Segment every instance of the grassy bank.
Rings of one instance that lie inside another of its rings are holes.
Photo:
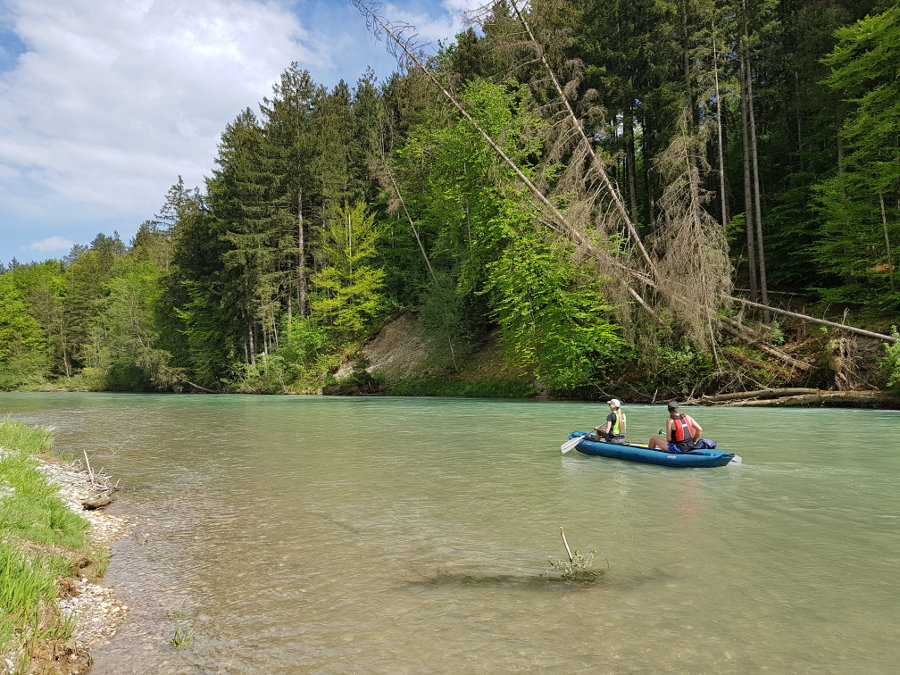
[[[29,428],[19,423],[4,421],[0,423],[0,558],[0,654],[13,660],[16,672],[54,672],[53,667],[34,666],[38,663],[50,665],[60,653],[65,652],[73,630],[72,622],[61,615],[56,603],[60,581],[88,565],[99,572],[105,567],[106,553],[93,546],[87,535],[89,523],[66,506],[59,495],[59,489],[38,468],[37,456],[50,454],[52,447],[52,435],[48,429]]]

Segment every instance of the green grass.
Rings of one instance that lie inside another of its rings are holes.
[[[177,649],[185,648],[193,642],[194,634],[194,627],[192,619],[182,610],[184,602],[182,602],[178,609],[170,613],[175,622],[175,627],[173,636],[170,640],[171,644]]]
[[[20,423],[13,422],[8,419],[0,422],[0,448],[15,449],[30,455],[37,455],[47,453],[52,449],[53,443],[52,433],[49,429],[29,427]]]
[[[10,649],[17,650],[27,660],[29,647],[40,641],[68,640],[71,636],[73,625],[56,611],[54,602],[57,597],[57,579],[68,574],[73,561],[86,556],[102,564],[106,557],[92,549],[87,534],[88,522],[67,508],[59,496],[58,489],[38,468],[37,456],[48,453],[52,447],[52,433],[47,429],[33,428],[7,420],[0,423],[0,513],[0,655]]]

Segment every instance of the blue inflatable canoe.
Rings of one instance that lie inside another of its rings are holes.
[[[736,458],[735,454],[717,450],[696,449],[686,453],[671,453],[658,450],[652,450],[645,446],[633,445],[621,445],[584,439],[574,447],[580,452],[584,454],[680,468],[699,467],[715,467],[724,466],[732,462]],[[582,436],[587,432],[576,431],[569,434],[570,439]]]

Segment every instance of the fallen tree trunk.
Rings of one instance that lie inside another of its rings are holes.
[[[827,391],[823,390],[815,393],[785,396],[774,398],[738,401],[724,403],[723,406],[733,407],[740,406],[804,406],[850,404],[881,405],[893,408],[900,406],[900,399],[891,396],[884,392],[877,390],[851,391]]]
[[[202,386],[185,379],[184,378],[183,382],[200,391],[208,393],[214,394],[221,393]]]
[[[750,391],[736,392],[714,395],[704,395],[686,403],[709,403],[747,399],[769,399],[790,396],[814,394],[819,394],[824,390],[809,388],[778,388],[774,389],[765,389]]]
[[[768,354],[777,358],[789,366],[808,372],[814,370],[815,366],[806,362],[797,359],[783,351],[761,341],[759,337],[745,331],[741,329],[740,324],[734,321],[727,319],[723,319],[718,322],[718,326],[723,330],[731,334],[758,349]]]
[[[351,0],[353,4],[367,17],[367,22],[377,36],[386,35],[403,53],[408,61],[420,69],[457,110],[462,117],[481,135],[489,146],[515,174],[550,217],[546,224],[553,231],[580,249],[591,252],[594,257],[611,265],[635,281],[649,287],[658,289],[659,271],[656,260],[649,255],[617,190],[596,153],[555,74],[545,56],[544,51],[515,2],[511,6],[536,50],[537,57],[548,74],[558,94],[566,119],[572,120],[572,129],[590,159],[590,163],[628,234],[631,243],[647,266],[650,274],[626,264],[618,263],[613,257],[601,255],[588,234],[577,223],[571,222],[544,193],[503,150],[487,131],[475,121],[458,100],[427,66],[413,44],[408,33],[409,25],[394,27],[375,11],[379,4],[365,0]],[[760,309],[817,323],[888,342],[900,342],[900,338],[873,332],[739,298],[726,293],[718,293],[720,298]],[[814,370],[815,366],[799,360],[745,332],[740,328],[717,320],[717,325],[738,338],[752,343],[759,349],[802,371],[808,372]],[[642,307],[651,311],[650,304],[623,279],[624,284]],[[695,301],[672,292],[671,297],[689,304]]]
[[[730,300],[744,304],[748,306],[820,324],[858,334],[885,342],[900,342],[900,338],[870,331],[831,321],[814,317],[807,315],[762,304],[741,298],[732,296],[726,296]]]

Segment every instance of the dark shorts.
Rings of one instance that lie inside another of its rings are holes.
[[[615,444],[626,444],[625,436],[623,435],[604,434],[603,432],[597,432],[597,437],[604,442]]]

